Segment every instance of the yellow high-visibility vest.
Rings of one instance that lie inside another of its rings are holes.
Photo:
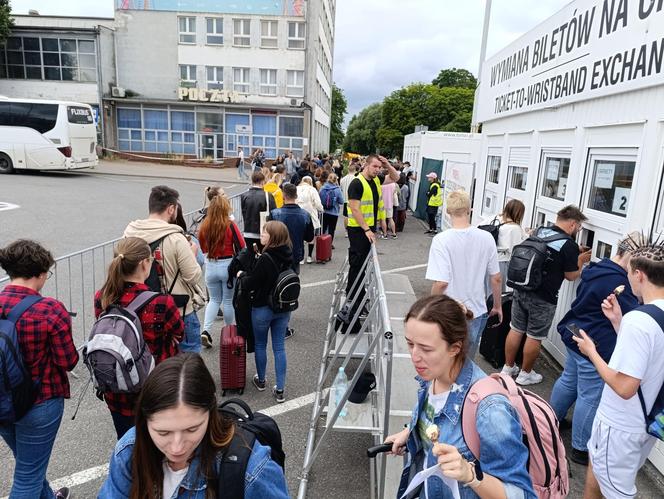
[[[361,173],[357,177],[361,182],[363,186],[363,193],[360,202],[360,209],[363,216],[364,220],[369,227],[373,227],[375,225],[374,214],[374,201],[372,191],[369,182]],[[382,196],[382,187],[378,178],[376,176],[373,180],[377,188],[377,192],[379,197],[378,208],[378,220],[385,220],[385,211]],[[348,222],[348,227],[361,227],[360,223],[354,219],[352,212],[349,207],[348,214],[349,217]]]
[[[437,182],[433,182],[431,186],[432,188],[435,184],[437,187],[437,192],[430,197],[428,202],[428,206],[437,207],[442,206],[443,202],[442,195],[442,190],[440,184]]]

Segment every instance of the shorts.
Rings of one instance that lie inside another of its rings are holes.
[[[612,427],[596,417],[593,423],[592,432],[588,445],[589,458],[592,465],[594,475],[597,480],[603,495],[608,498],[634,498],[637,492],[635,483],[638,471],[643,466],[657,439],[644,432],[640,433],[630,433]]]
[[[390,208],[389,211],[386,207],[385,212],[386,219],[389,219],[393,217],[393,208]]]
[[[542,340],[546,338],[554,318],[557,306],[544,300],[533,293],[527,292],[520,292],[515,290],[513,296],[510,327],[518,333],[525,334],[529,337],[538,340]]]
[[[344,217],[348,217],[348,203],[344,203],[343,208],[343,215]]]

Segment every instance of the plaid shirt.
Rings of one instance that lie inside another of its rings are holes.
[[[143,336],[147,346],[154,357],[156,364],[179,353],[178,344],[182,339],[184,334],[184,325],[179,312],[172,297],[166,294],[162,294],[153,299],[139,311],[138,316],[142,326]],[[110,411],[125,416],[135,416],[134,407],[139,394],[129,394],[105,392],[104,398]],[[120,306],[127,307],[135,297],[142,291],[150,291],[147,285],[140,283],[126,283],[125,291],[119,301]],[[101,294],[99,290],[95,295],[94,306],[97,319],[102,312],[101,303]]]
[[[40,380],[40,385],[35,404],[54,398],[70,398],[70,387],[67,371],[72,371],[80,358],[73,341],[70,316],[62,303],[50,297],[44,297],[41,301],[35,304],[22,315],[16,326],[20,350],[26,367],[30,372],[33,380]],[[21,286],[9,284],[0,294],[0,314],[7,316],[12,308],[28,295],[40,295],[37,291]]]

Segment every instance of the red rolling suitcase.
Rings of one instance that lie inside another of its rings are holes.
[[[316,236],[315,240],[316,254],[316,263],[324,263],[331,260],[332,256],[332,237],[328,234],[324,234]]]
[[[220,357],[219,357],[221,380],[222,396],[225,396],[227,390],[237,391],[242,396],[246,381],[246,349],[245,338],[238,335],[236,325],[222,327],[221,336]]]

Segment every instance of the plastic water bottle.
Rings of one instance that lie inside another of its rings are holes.
[[[348,380],[343,367],[340,367],[336,376],[333,382],[331,390],[332,392],[330,397],[333,403],[333,406],[330,413],[333,413],[336,408],[339,404],[348,387]],[[347,413],[345,405],[344,406],[340,413],[339,412],[339,417],[345,417]]]

